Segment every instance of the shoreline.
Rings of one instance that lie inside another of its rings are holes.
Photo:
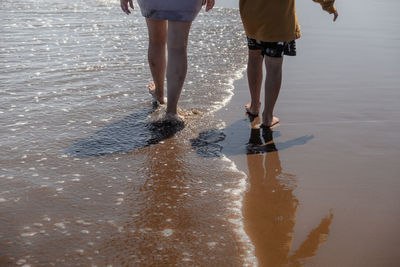
[[[246,147],[249,139],[254,137],[254,132],[251,132],[249,120],[245,115],[244,105],[250,100],[246,73],[239,79],[234,82],[233,96],[228,104],[213,115],[226,124],[223,130],[226,136],[222,143],[222,153],[234,163],[239,171],[247,175],[242,207],[244,229],[254,247],[254,251],[260,266],[269,265],[278,265],[284,262],[296,263],[301,260],[306,265],[336,266],[338,264],[349,266],[374,266],[382,264],[382,257],[386,257],[385,266],[396,266],[395,246],[396,240],[392,234],[398,219],[398,208],[396,204],[398,190],[388,184],[397,184],[398,168],[396,161],[398,153],[396,141],[400,123],[396,116],[382,120],[378,118],[386,113],[388,117],[391,111],[383,112],[372,117],[367,114],[357,112],[366,101],[356,102],[360,98],[357,81],[350,81],[345,85],[334,77],[324,77],[327,81],[311,80],[307,81],[302,72],[297,71],[304,58],[300,56],[294,60],[285,58],[283,83],[281,93],[278,99],[275,112],[281,121],[280,125],[273,129],[273,144],[268,146],[268,153],[246,154]],[[317,58],[313,65],[305,61],[303,68],[310,70],[310,76],[325,72],[314,65],[319,63]],[[343,90],[347,91],[348,103],[356,103],[352,105],[343,105]],[[374,93],[373,86],[366,88],[365,97]],[[274,222],[278,218],[283,218],[283,224],[277,226]],[[339,261],[334,257],[339,253],[343,256]],[[263,143],[261,133],[255,133]],[[304,117],[308,118],[307,122],[301,123]],[[377,250],[382,245],[386,250]],[[396,86],[390,82],[385,86]],[[285,245],[279,249],[279,243]],[[359,229],[352,232],[348,229]],[[328,90],[332,88],[340,90]]]

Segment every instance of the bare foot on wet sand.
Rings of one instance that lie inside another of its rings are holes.
[[[160,97],[158,96],[157,95],[155,84],[154,82],[150,82],[148,86],[148,89],[150,94],[153,98],[153,99],[161,104],[165,104],[165,100],[163,96]]]
[[[245,109],[247,114],[253,116],[258,116],[259,112],[259,110],[261,103],[259,103],[258,107],[255,107],[251,106],[251,103],[249,103],[245,105]]]
[[[271,121],[267,121],[269,120],[263,122],[261,126],[263,128],[269,128],[271,129],[277,126],[278,126],[280,121],[278,117],[273,117]]]
[[[166,113],[165,118],[164,116],[164,121],[167,122],[179,124],[184,123],[184,117],[178,114],[172,113]]]

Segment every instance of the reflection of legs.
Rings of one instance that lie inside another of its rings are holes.
[[[271,150],[271,152],[267,153],[266,152],[264,165],[266,170],[266,176],[267,184],[270,183],[272,184],[274,188],[278,193],[278,188],[282,187],[281,186],[281,182],[278,177],[282,172],[281,162],[279,156],[279,152],[276,150]],[[272,140],[271,147],[275,148],[275,144]],[[288,191],[284,193],[290,193],[293,191],[291,190],[286,190]],[[288,207],[290,206],[289,204]]]
[[[263,75],[262,70],[262,66],[263,58],[261,54],[261,50],[249,50],[247,70],[248,82],[251,98],[251,102],[245,106],[248,111],[253,114],[259,114],[261,88]]]
[[[270,127],[278,123],[279,121],[278,117],[273,117],[273,111],[280,91],[282,79],[282,70],[283,58],[279,58],[271,57],[266,56],[265,62],[266,66],[266,70],[267,74],[265,84],[265,105],[263,115],[263,124],[268,127]]]
[[[166,68],[166,49],[167,27],[167,21],[163,20],[151,19],[146,19],[149,35],[148,60],[152,76],[154,82],[149,84],[149,91],[155,99],[161,103],[164,103],[164,84]]]
[[[295,225],[295,209],[294,204],[296,200],[293,195],[292,190],[287,190],[286,184],[281,184],[278,176],[281,172],[281,167],[278,152],[271,152],[271,153],[247,155],[247,160],[250,186],[245,196],[244,201],[243,213],[246,231],[255,247],[255,254],[258,260],[259,266],[286,266],[288,262],[288,257],[290,250],[293,237],[293,229]]]
[[[317,254],[317,250],[322,243],[326,241],[330,231],[330,226],[333,219],[333,214],[331,210],[329,216],[322,219],[319,225],[310,232],[307,238],[292,255],[289,260],[290,264],[294,266],[299,266],[302,259],[309,258]]]
[[[168,35],[167,39],[168,49],[167,81],[167,94],[168,98],[167,107],[167,118],[172,116],[172,118],[177,116],[177,106],[178,102],[182,89],[185,79],[187,71],[187,44],[189,32],[191,26],[191,22],[168,21]]]
[[[258,195],[258,192],[262,192],[262,186],[265,176],[265,172],[263,164],[264,156],[264,154],[248,154],[247,157],[247,161],[249,174],[250,184],[251,190],[247,193],[254,193],[254,195],[252,194],[247,194],[247,197],[253,197],[252,201],[257,202],[261,200],[257,199]]]

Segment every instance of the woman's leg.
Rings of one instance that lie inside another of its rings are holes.
[[[165,20],[152,19],[146,18],[149,35],[148,60],[151,72],[153,79],[149,86],[149,91],[152,96],[158,101],[162,104],[164,103],[164,85],[166,69],[166,53],[167,31],[167,21]]]
[[[263,76],[262,67],[263,62],[263,58],[261,54],[261,50],[249,50],[248,58],[247,71],[249,90],[250,88],[251,102],[246,105],[246,110],[253,114],[259,114],[261,88]]]
[[[168,22],[167,46],[168,52],[167,75],[167,98],[168,96],[167,105],[167,117],[177,117],[177,106],[178,102],[186,76],[187,70],[187,45],[191,22],[169,21]]]
[[[265,83],[265,105],[263,115],[263,125],[269,127],[273,126],[279,122],[278,118],[273,116],[273,111],[280,91],[282,80],[282,73],[283,57],[277,58],[278,57],[273,57],[265,56],[266,73],[267,72]]]

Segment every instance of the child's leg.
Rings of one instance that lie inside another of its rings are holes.
[[[146,19],[149,35],[148,60],[152,76],[154,82],[150,83],[149,87],[149,91],[157,101],[164,104],[164,84],[166,68],[166,51],[167,29],[167,21],[163,20],[154,19],[150,19]]]
[[[251,97],[251,101],[246,107],[247,111],[253,114],[258,114],[260,106],[260,98],[263,75],[262,69],[263,57],[261,54],[261,50],[255,50],[249,49],[248,61],[247,68],[248,83]]]
[[[265,83],[265,105],[263,115],[263,125],[270,127],[278,123],[279,121],[278,117],[273,117],[273,113],[276,102],[280,91],[282,80],[282,73],[283,57],[273,57],[265,56],[266,71],[267,73]]]

